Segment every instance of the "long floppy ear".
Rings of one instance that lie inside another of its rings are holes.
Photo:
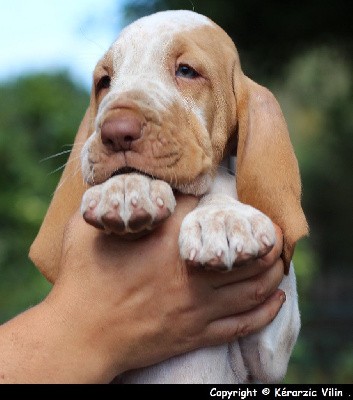
[[[237,100],[238,120],[238,136],[236,168],[237,189],[239,200],[260,210],[270,217],[282,229],[284,237],[284,245],[283,256],[287,274],[294,250],[295,245],[299,238],[308,234],[308,226],[301,205],[301,183],[298,165],[290,139],[287,127],[280,106],[271,92],[244,76],[242,93]]]
[[[50,282],[54,282],[58,274],[63,236],[64,229],[66,224],[70,218],[78,209],[84,192],[87,188],[85,184],[81,173],[80,158],[81,149],[89,134],[90,120],[90,110],[88,109],[81,123],[77,134],[75,140],[73,148],[54,195],[38,234],[30,248],[29,257],[42,273]]]

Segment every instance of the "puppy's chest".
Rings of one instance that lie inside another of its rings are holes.
[[[208,193],[213,195],[214,194],[220,194],[229,196],[237,200],[236,180],[234,174],[228,170],[225,166],[222,165],[218,168],[216,176],[211,185]]]

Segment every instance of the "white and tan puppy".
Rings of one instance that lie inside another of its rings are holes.
[[[61,240],[66,222],[81,203],[82,213],[87,222],[109,233],[127,235],[144,233],[159,224],[173,212],[175,205],[174,190],[200,197],[199,206],[186,216],[181,228],[179,240],[181,258],[192,265],[219,270],[231,270],[237,263],[263,255],[271,249],[275,240],[274,229],[271,220],[282,228],[284,235],[284,258],[288,274],[280,285],[288,298],[275,320],[259,333],[240,339],[236,343],[199,350],[142,370],[130,372],[121,377],[121,382],[152,383],[243,383],[251,381],[270,382],[280,381],[285,375],[289,358],[298,335],[300,325],[294,269],[290,265],[296,241],[307,233],[307,224],[300,204],[301,192],[299,170],[280,107],[270,92],[243,75],[234,43],[222,29],[206,17],[190,11],[168,11],[155,14],[138,20],[126,28],[99,62],[95,70],[90,106],[82,123],[70,159],[36,240],[32,246],[30,256],[49,280],[55,281],[60,256]],[[224,161],[236,154],[236,177],[227,172]]]

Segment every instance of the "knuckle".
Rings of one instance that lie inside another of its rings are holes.
[[[280,251],[276,246],[276,244],[267,254],[261,257],[262,261],[263,268],[266,270],[273,268],[280,258],[281,250]]]
[[[247,336],[248,335],[252,332],[252,328],[251,324],[247,321],[242,321],[244,322],[240,322],[233,333],[233,339],[234,339]]]
[[[262,303],[266,300],[267,296],[267,290],[263,282],[258,282],[256,285],[255,291],[254,293],[255,301],[257,304],[261,304]]]
[[[270,308],[268,312],[269,322],[272,322],[275,318],[277,315],[279,311],[279,308],[274,306]]]

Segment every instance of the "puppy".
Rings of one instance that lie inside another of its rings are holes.
[[[123,236],[143,234],[160,224],[173,212],[175,205],[174,190],[200,197],[199,205],[186,216],[181,227],[179,242],[181,257],[191,265],[213,270],[228,271],[236,264],[265,254],[274,246],[275,236],[272,221],[280,226],[284,235],[283,257],[287,273],[280,286],[288,298],[275,320],[259,333],[242,338],[231,344],[198,350],[151,367],[127,373],[120,377],[124,383],[216,383],[277,382],[284,377],[292,350],[298,336],[300,325],[294,269],[290,265],[296,241],[307,233],[307,224],[301,206],[301,188],[298,166],[280,107],[272,94],[243,74],[235,45],[228,35],[210,19],[191,11],[166,11],[142,18],[125,28],[95,68],[90,106],[79,130],[72,153],[40,231],[31,248],[30,257],[49,280],[55,281],[60,256],[62,232],[67,221],[80,204],[85,221],[100,229]],[[235,177],[227,171],[226,163],[230,156],[236,156]],[[82,177],[79,172],[78,156],[81,160]]]

